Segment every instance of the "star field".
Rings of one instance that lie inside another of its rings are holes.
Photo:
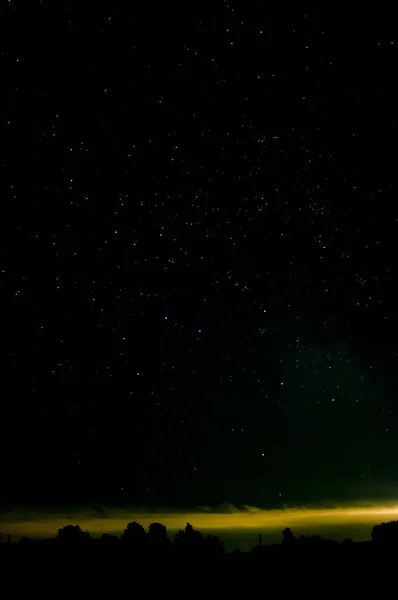
[[[0,60],[3,82],[0,171],[0,293],[3,301],[1,442],[4,502],[94,502],[199,506],[228,502],[266,506],[372,495],[394,485],[398,460],[395,445],[398,428],[397,397],[396,240],[398,225],[394,177],[396,150],[395,34],[386,15],[368,11],[355,16],[336,10],[313,12],[297,7],[286,15],[260,3],[216,2],[209,8],[194,2],[187,7],[133,8],[117,1],[91,10],[81,4],[32,0],[28,6],[13,0],[2,8],[3,43]]]

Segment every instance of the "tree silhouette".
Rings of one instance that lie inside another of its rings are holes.
[[[372,542],[376,544],[391,545],[398,545],[398,521],[393,521],[386,523],[383,522],[379,525],[374,526],[372,532]]]
[[[180,530],[175,534],[173,544],[173,551],[189,556],[195,555],[220,556],[225,553],[223,544],[217,536],[207,535],[206,540],[199,531],[194,529],[190,523],[187,523],[184,530]]]
[[[134,521],[127,524],[126,528],[123,533],[121,537],[121,542],[127,543],[136,548],[144,548],[146,541],[146,534],[143,526],[138,523]]]
[[[57,541],[61,543],[69,545],[71,544],[76,545],[80,545],[90,540],[90,535],[88,531],[82,531],[79,525],[67,525],[62,528],[58,529]]]
[[[183,546],[191,546],[196,545],[203,544],[205,540],[200,532],[194,529],[190,523],[187,523],[184,530],[180,530],[175,534],[174,539],[174,543],[176,547]]]
[[[184,555],[189,556],[193,554],[197,554],[204,551],[205,540],[200,532],[194,529],[190,523],[187,523],[184,530],[180,530],[175,534],[173,542],[173,550],[178,553]]]
[[[164,549],[168,547],[170,543],[167,537],[167,530],[165,526],[157,522],[154,522],[149,525],[147,537],[148,545],[150,548],[157,549]]]
[[[298,541],[296,537],[294,535],[292,531],[289,527],[286,527],[282,532],[283,537],[282,542],[282,544],[287,545],[291,545],[297,542]]]

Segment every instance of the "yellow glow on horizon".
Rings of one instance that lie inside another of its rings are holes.
[[[0,516],[0,532],[19,537],[55,537],[59,528],[69,524],[79,524],[82,529],[87,529],[94,537],[103,533],[121,534],[129,521],[137,521],[146,528],[154,521],[164,524],[170,533],[183,528],[188,521],[197,529],[203,532],[217,531],[220,535],[224,531],[280,531],[286,527],[297,528],[301,531],[321,526],[325,527],[365,525],[369,526],[369,536],[372,527],[380,522],[398,519],[398,505],[390,506],[373,505],[375,506],[353,506],[330,508],[287,508],[275,510],[264,510],[254,507],[247,507],[243,511],[231,506],[225,512],[207,511],[178,512],[162,511],[150,513],[137,510],[109,509],[103,517],[94,512],[89,513],[89,509],[70,513],[48,514],[29,512],[16,512]]]

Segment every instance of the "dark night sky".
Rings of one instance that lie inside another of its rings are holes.
[[[2,5],[0,66],[2,81],[0,180],[0,293],[3,305],[1,335],[1,458],[2,502],[212,505],[227,502],[268,506],[345,498],[358,499],[397,482],[398,457],[396,244],[398,212],[393,174],[396,168],[396,42],[392,15],[374,9],[352,16],[337,9],[316,13],[297,6],[292,10],[270,11],[268,2],[224,2],[150,5],[136,9],[135,3],[107,2],[93,8],[81,2],[11,1]]]

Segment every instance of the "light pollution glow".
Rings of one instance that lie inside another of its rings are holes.
[[[170,536],[179,529],[183,529],[187,521],[203,533],[213,533],[221,536],[233,532],[239,535],[245,532],[260,533],[278,533],[279,539],[282,529],[289,526],[297,533],[319,533],[336,527],[342,531],[349,529],[366,526],[368,540],[373,526],[379,523],[398,519],[398,505],[348,506],[344,507],[324,508],[297,507],[266,510],[246,505],[242,510],[226,504],[221,509],[215,510],[205,509],[194,511],[163,511],[151,512],[143,510],[122,508],[102,509],[100,513],[91,508],[61,512],[34,512],[26,509],[0,514],[0,532],[19,538],[25,536],[34,538],[55,537],[58,529],[68,524],[79,524],[83,530],[87,529],[94,537],[104,533],[120,535],[129,521],[137,521],[146,528],[154,521],[164,524]]]

